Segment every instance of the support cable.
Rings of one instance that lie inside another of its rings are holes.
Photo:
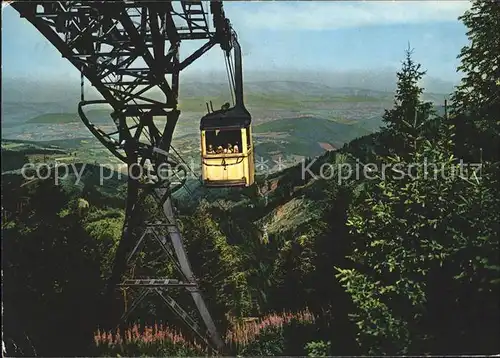
[[[231,80],[230,67],[228,61],[228,56],[224,56],[226,71],[228,78],[229,89],[231,96],[233,104],[234,107],[235,103],[235,98],[234,91],[235,93],[234,86],[234,82],[233,84]]]
[[[229,71],[231,78],[233,89],[236,97],[236,91],[235,76],[233,68],[232,60],[228,52],[227,56],[229,65]]]
[[[81,100],[83,103],[84,99],[84,74],[83,67],[84,69],[84,64],[82,64],[80,72],[81,78],[80,84],[81,94]]]

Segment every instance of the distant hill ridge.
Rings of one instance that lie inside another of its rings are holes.
[[[73,85],[54,83],[32,83],[25,80],[15,80],[6,78],[2,80],[2,93],[3,101],[9,103],[15,102],[19,104],[28,106],[28,103],[51,104],[60,103],[62,109],[75,109],[80,97],[80,89],[77,83]],[[270,81],[246,81],[244,85],[245,94],[291,94],[309,96],[331,95],[336,96],[371,96],[379,98],[391,98],[393,94],[391,91],[386,91],[362,88],[361,86],[333,86],[315,82],[288,80],[281,81],[277,80]],[[209,97],[229,94],[227,82],[186,82],[180,86],[180,98],[201,97]],[[87,87],[86,99],[92,99],[99,98],[99,94],[93,88]],[[429,92],[426,96],[441,98],[448,95]],[[159,92],[158,99],[163,99]]]

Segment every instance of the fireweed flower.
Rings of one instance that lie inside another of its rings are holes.
[[[172,353],[180,349],[187,350],[195,353],[208,355],[209,349],[185,337],[180,333],[167,326],[155,324],[151,326],[146,326],[141,330],[139,325],[135,324],[121,333],[118,329],[114,332],[102,332],[98,329],[94,335],[94,339],[96,347],[103,346],[113,350],[117,349],[121,351],[126,346],[134,345],[138,351],[148,350],[149,351],[155,347],[170,348]],[[256,340],[261,333],[268,328],[274,328],[280,330],[285,326],[293,321],[304,323],[313,323],[316,319],[307,309],[303,311],[295,313],[288,312],[274,313],[252,321],[240,321],[232,320],[231,327],[226,334],[225,339],[227,345],[238,347],[244,346]]]

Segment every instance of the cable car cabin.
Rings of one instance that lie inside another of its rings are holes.
[[[244,107],[234,107],[230,109],[215,111],[204,116],[200,121],[201,139],[202,171],[202,179],[206,187],[238,187],[249,186],[254,183],[254,155],[251,128],[251,117]]]

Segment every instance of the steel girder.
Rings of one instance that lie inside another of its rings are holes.
[[[34,25],[90,82],[113,108],[112,116],[117,128],[116,132],[98,134],[108,139],[106,147],[114,146],[117,151],[124,152],[121,141],[136,137],[146,145],[159,146],[167,151],[170,145],[172,130],[178,116],[176,112],[179,87],[179,73],[216,44],[218,40],[215,31],[210,31],[206,9],[201,1],[170,2],[166,1],[62,1],[56,2],[34,1],[16,1],[12,5],[20,14]],[[182,61],[179,60],[179,48],[182,40],[206,40],[205,44]],[[148,116],[168,116],[165,128],[151,127]],[[114,139],[113,134],[119,134],[120,140]],[[167,80],[167,75],[171,76],[171,85]]]
[[[180,114],[178,109],[179,77],[180,72],[218,43],[226,51],[230,50],[228,31],[229,22],[225,17],[221,2],[212,2],[210,8],[215,29],[210,29],[207,10],[201,1],[139,1],[16,1],[11,4],[23,17],[39,30],[66,59],[72,63],[101,95],[103,100],[84,101],[83,94],[78,110],[84,124],[113,154],[128,165],[129,177],[126,216],[123,232],[117,251],[112,274],[108,282],[107,308],[109,312],[108,327],[112,326],[114,308],[112,303],[116,287],[141,287],[145,290],[136,298],[139,302],[152,292],[157,293],[188,326],[220,352],[223,344],[201,295],[195,278],[190,267],[172,205],[171,194],[184,183],[172,187],[172,176],[165,179],[154,177],[152,183],[141,185],[137,179],[137,163],[143,169],[147,159],[151,162],[153,171],[161,164],[168,164],[170,176],[178,174],[175,168],[180,161],[169,153],[174,129]],[[128,262],[147,233],[160,243],[163,250],[179,269],[183,281],[161,278],[122,279]],[[153,196],[163,211],[159,218],[160,225],[168,235],[162,236],[156,225],[134,221],[141,200],[139,191]],[[92,123],[85,114],[84,106],[106,104],[113,108],[112,117],[116,130],[106,132]],[[165,291],[172,287],[184,287],[191,295],[204,323],[205,329],[185,312]],[[205,44],[181,61],[179,55],[181,42],[186,40],[206,40]],[[153,119],[159,116],[166,117],[161,129]]]

